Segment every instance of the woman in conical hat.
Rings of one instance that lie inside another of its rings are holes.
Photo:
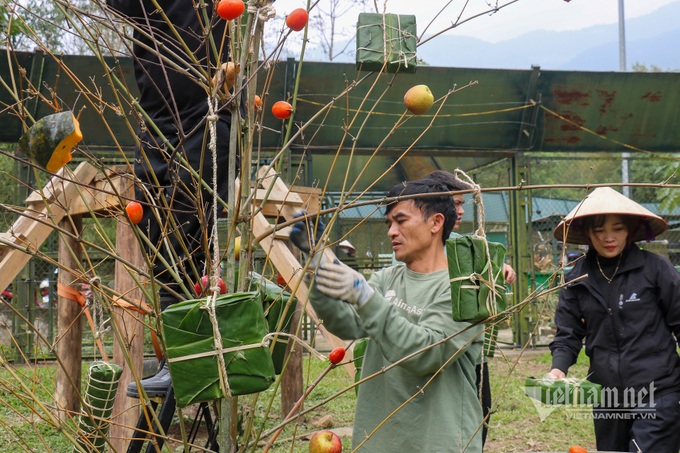
[[[573,244],[589,245],[588,239],[582,227],[583,218],[600,215],[615,214],[625,216],[634,221],[634,231],[630,232],[630,240],[636,242],[644,239],[650,241],[668,229],[667,222],[641,205],[609,187],[599,187],[585,197],[565,218],[554,230],[554,235],[558,240]],[[564,235],[568,235],[566,241]]]
[[[590,359],[589,380],[603,386],[599,405],[594,406],[593,411],[597,451],[672,453],[680,452],[680,357],[677,352],[676,338],[680,337],[680,275],[666,258],[640,249],[635,242],[645,239],[649,240],[665,231],[669,226],[662,218],[609,187],[602,187],[591,192],[554,230],[554,237],[568,243],[589,245],[588,252],[565,277],[567,281],[579,280],[561,290],[555,317],[557,332],[550,346],[553,358],[549,376],[554,379],[565,378],[570,366],[575,363],[585,340],[586,353]]]

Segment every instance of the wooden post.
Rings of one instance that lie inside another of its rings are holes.
[[[61,366],[57,366],[56,377],[55,403],[60,410],[57,415],[62,422],[70,419],[69,414],[76,414],[80,409],[80,398],[82,363],[82,322],[79,318],[82,310],[81,306],[75,301],[58,296],[57,344],[56,355]],[[78,263],[83,253],[77,240],[82,229],[82,216],[74,216],[60,221],[60,227],[67,232],[73,233],[73,236],[59,235],[58,255],[59,262],[67,269],[76,269],[80,267]],[[69,286],[73,284],[72,275],[62,270],[58,275],[58,283]]]
[[[127,397],[126,392],[127,385],[134,380],[133,372],[141,379],[144,357],[144,315],[140,312],[122,308],[114,305],[113,311],[115,322],[120,330],[120,338],[114,342],[113,361],[124,369],[114,404],[113,417],[110,432],[110,440],[115,451],[125,451],[135,425],[139,416],[140,400]],[[116,234],[116,248],[120,257],[141,269],[143,264],[142,251],[127,218],[122,217],[118,219]],[[141,300],[142,292],[130,275],[131,270],[124,265],[121,260],[117,260],[115,266],[115,288],[118,293],[123,294],[126,299],[137,303]],[[120,193],[124,197],[133,197],[133,190],[131,185],[126,193]],[[129,354],[130,362],[126,362],[126,350]]]
[[[287,346],[286,357],[289,357],[288,364],[281,376],[281,413],[282,419],[286,417],[303,394],[302,357],[302,347],[295,341],[289,340]],[[301,316],[302,308],[298,306],[294,311],[291,320],[291,327],[290,332],[295,333],[300,331]]]

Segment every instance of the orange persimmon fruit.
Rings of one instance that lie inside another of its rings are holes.
[[[131,201],[126,205],[125,210],[128,217],[132,224],[136,224],[140,223],[143,217],[143,207],[139,202],[135,201]]]
[[[588,453],[588,451],[583,447],[576,445],[572,446],[571,446],[569,450],[569,453]]]
[[[299,8],[292,11],[286,18],[286,25],[292,30],[297,31],[301,31],[306,25],[308,21],[309,16],[307,11],[303,8]]]
[[[276,118],[281,119],[286,119],[290,117],[292,113],[292,105],[285,101],[277,101],[272,107],[272,113]]]
[[[245,10],[245,3],[241,0],[220,0],[216,8],[217,13],[222,19],[227,20],[232,20],[237,18],[241,16]]]

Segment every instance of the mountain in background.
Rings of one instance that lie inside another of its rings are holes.
[[[571,70],[619,71],[619,61],[618,24],[591,26],[582,30],[566,31],[533,31],[513,39],[492,43],[473,38],[448,35],[441,36],[418,48],[419,57],[432,66],[450,66],[513,69],[527,69],[535,64],[544,69]],[[667,70],[680,71],[680,48],[676,44],[680,35],[680,23],[677,19],[680,15],[680,2],[667,5],[648,15],[626,21],[626,58],[629,71],[635,63]]]
[[[600,25],[572,31],[552,31],[546,30],[530,32],[513,39],[492,43],[477,38],[449,35],[442,35],[418,48],[418,57],[431,66],[512,69],[528,69],[535,64],[546,70],[572,70],[619,71],[618,24]],[[625,20],[627,69],[632,70],[634,64],[645,65],[647,69],[658,68],[664,71],[680,71],[680,20],[680,1],[664,6],[646,16]],[[307,48],[306,60],[324,60],[320,52]],[[354,62],[354,55],[334,60],[340,62]]]

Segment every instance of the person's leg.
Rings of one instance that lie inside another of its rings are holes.
[[[635,441],[635,445],[631,440],[630,451],[638,451],[660,453],[678,453],[680,449],[680,414],[679,393],[673,392],[654,398],[653,407],[649,404],[642,408],[634,410],[635,419],[632,428],[632,437]]]
[[[147,190],[165,198],[159,202],[160,217],[155,215],[152,209],[145,209],[143,223],[146,229],[145,233],[157,250],[148,249],[152,257],[154,279],[159,283],[159,307],[161,312],[182,299],[178,278],[191,290],[193,283],[199,280],[209,267],[205,257],[209,255],[209,236],[214,223],[212,209],[213,197],[181,162],[180,155],[212,187],[212,176],[213,160],[210,152],[203,152],[204,136],[200,133],[195,133],[176,148],[173,158],[158,148],[150,146],[145,151],[145,156],[138,156],[135,169],[138,178],[144,182]],[[217,132],[222,141],[217,153],[215,162],[218,170],[217,189],[220,198],[226,201],[229,187],[227,175],[229,155],[225,145],[229,136],[229,122],[223,120],[218,123]],[[172,384],[167,362],[161,361],[157,375],[139,381],[149,397],[164,396]],[[127,396],[140,397],[136,382],[131,382],[127,388]],[[178,275],[173,276],[166,263],[173,264],[172,271]]]
[[[169,301],[174,294],[178,301],[192,294],[182,294],[179,283],[183,282],[188,290],[208,271],[211,263],[206,263],[206,256],[210,256],[208,246],[213,223],[213,197],[196,176],[185,167],[187,162],[212,189],[213,155],[205,145],[207,138],[198,127],[194,133],[182,142],[173,143],[176,149],[172,153],[158,145],[158,140],[148,134],[142,136],[143,150],[138,150],[135,162],[135,173],[143,187],[138,187],[137,199],[150,205],[144,209],[144,217],[138,226],[153,246],[146,249],[153,265],[151,270],[154,279],[158,284],[162,301]],[[229,187],[228,170],[229,155],[228,148],[230,124],[228,119],[220,119],[217,126],[218,147],[215,159],[218,172],[217,189],[220,198],[226,201]],[[221,213],[223,207],[217,206]],[[167,303],[161,309],[167,308]]]
[[[625,418],[625,414],[630,413],[627,411],[621,411],[604,407],[596,406],[593,409],[594,423],[597,451],[620,452],[628,451],[631,436],[632,420]],[[622,414],[620,417],[616,414]]]
[[[488,432],[488,425],[490,417],[490,410],[492,403],[491,389],[489,379],[489,373],[488,364],[485,359],[482,364],[477,365],[476,369],[477,385],[478,392],[481,396],[481,400],[484,424],[482,428],[482,446],[484,446]]]

